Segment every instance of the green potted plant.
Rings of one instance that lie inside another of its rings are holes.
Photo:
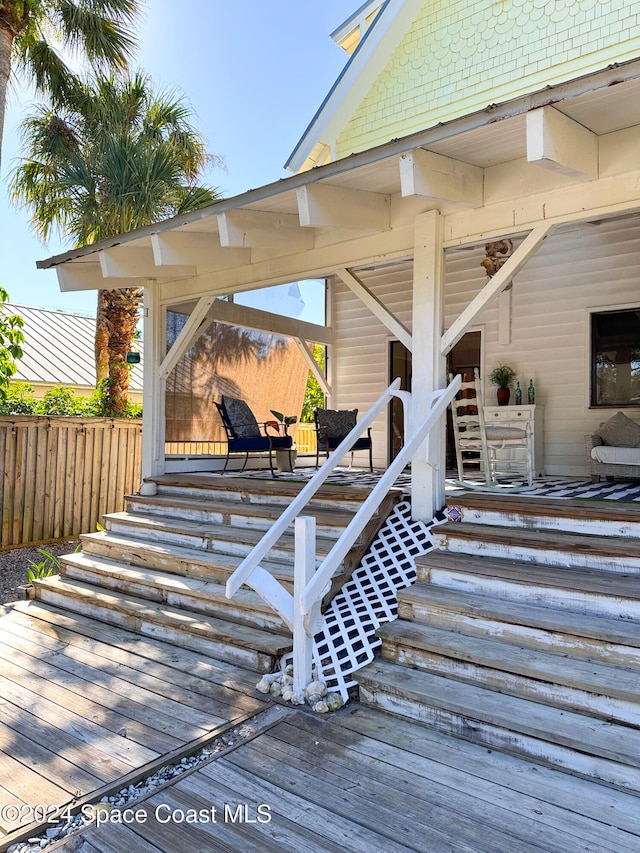
[[[497,401],[500,406],[509,404],[510,396],[510,388],[516,378],[516,372],[510,367],[506,365],[499,365],[489,374],[489,380],[492,384],[497,386]]]
[[[294,442],[289,450],[276,450],[276,462],[279,473],[293,472],[295,465],[297,454],[297,448]],[[297,416],[286,416],[282,413],[275,410],[269,410],[283,427],[284,434],[288,436],[288,427],[298,422]]]

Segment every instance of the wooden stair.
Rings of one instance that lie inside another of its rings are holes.
[[[417,560],[417,583],[398,595],[398,620],[380,627],[381,657],[355,675],[363,703],[420,722],[444,732],[640,795],[640,562],[640,507],[575,501],[555,501],[473,494],[457,496],[450,501],[462,512],[462,522],[449,522],[432,529],[436,548]]]
[[[231,601],[224,596],[227,579],[305,484],[301,483],[192,474],[158,477],[156,496],[127,495],[125,511],[105,516],[105,530],[81,536],[82,551],[62,557],[60,575],[34,582],[36,598],[43,602],[259,672],[271,672],[292,646],[290,631],[278,614],[252,590],[244,586]],[[318,561],[327,554],[370,491],[366,489],[323,486],[305,512],[316,516]],[[291,529],[282,536],[263,564],[290,592],[293,586],[294,541]],[[393,493],[343,562],[335,578],[335,588],[351,574],[400,493]]]

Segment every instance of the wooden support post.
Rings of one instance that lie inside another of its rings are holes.
[[[160,303],[155,285],[151,282],[144,290],[144,325],[145,361],[143,392],[142,476],[141,494],[155,494],[155,484],[145,482],[146,478],[162,474],[165,469],[165,397],[166,381],[160,377],[160,364],[163,356],[164,326]]]
[[[511,283],[499,294],[498,301],[498,341],[500,345],[509,345],[511,342],[512,326],[512,300],[513,288]]]
[[[428,415],[430,398],[433,391],[445,387],[445,360],[440,351],[443,328],[443,259],[443,220],[438,210],[432,210],[418,216],[415,221],[413,298],[412,411],[412,430]],[[434,513],[444,505],[445,475],[445,420],[443,416],[439,430],[434,428],[426,442],[412,458],[412,515],[416,519],[428,522],[433,518]]]
[[[294,586],[293,643],[293,690],[300,693],[312,678],[313,637],[307,630],[308,620],[302,610],[302,599],[306,586],[311,580],[315,572],[316,530],[316,518],[311,516],[298,516],[295,520],[294,536],[295,541]]]

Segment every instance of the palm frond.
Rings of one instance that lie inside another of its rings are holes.
[[[37,92],[49,94],[52,99],[53,103],[60,104],[64,103],[77,84],[77,77],[66,64],[53,46],[43,39],[25,38],[22,45],[22,49],[18,54],[18,64],[22,66],[32,78]]]
[[[55,0],[55,14],[59,21],[61,39],[65,47],[84,53],[92,64],[102,68],[126,69],[136,47],[136,41],[131,32],[130,26],[136,16],[136,6],[129,0],[119,3],[97,3],[92,0]]]

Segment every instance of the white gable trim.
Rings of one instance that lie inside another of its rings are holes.
[[[334,152],[337,138],[391,57],[393,52],[422,7],[424,0],[386,0],[379,14],[365,35],[285,164],[285,168],[294,172],[313,166],[315,162],[307,164],[310,154],[319,143],[325,144]]]
[[[383,5],[384,0],[369,0],[362,4],[352,15],[330,34],[331,39],[338,44],[357,26],[362,26],[363,22],[374,12],[376,8]]]

